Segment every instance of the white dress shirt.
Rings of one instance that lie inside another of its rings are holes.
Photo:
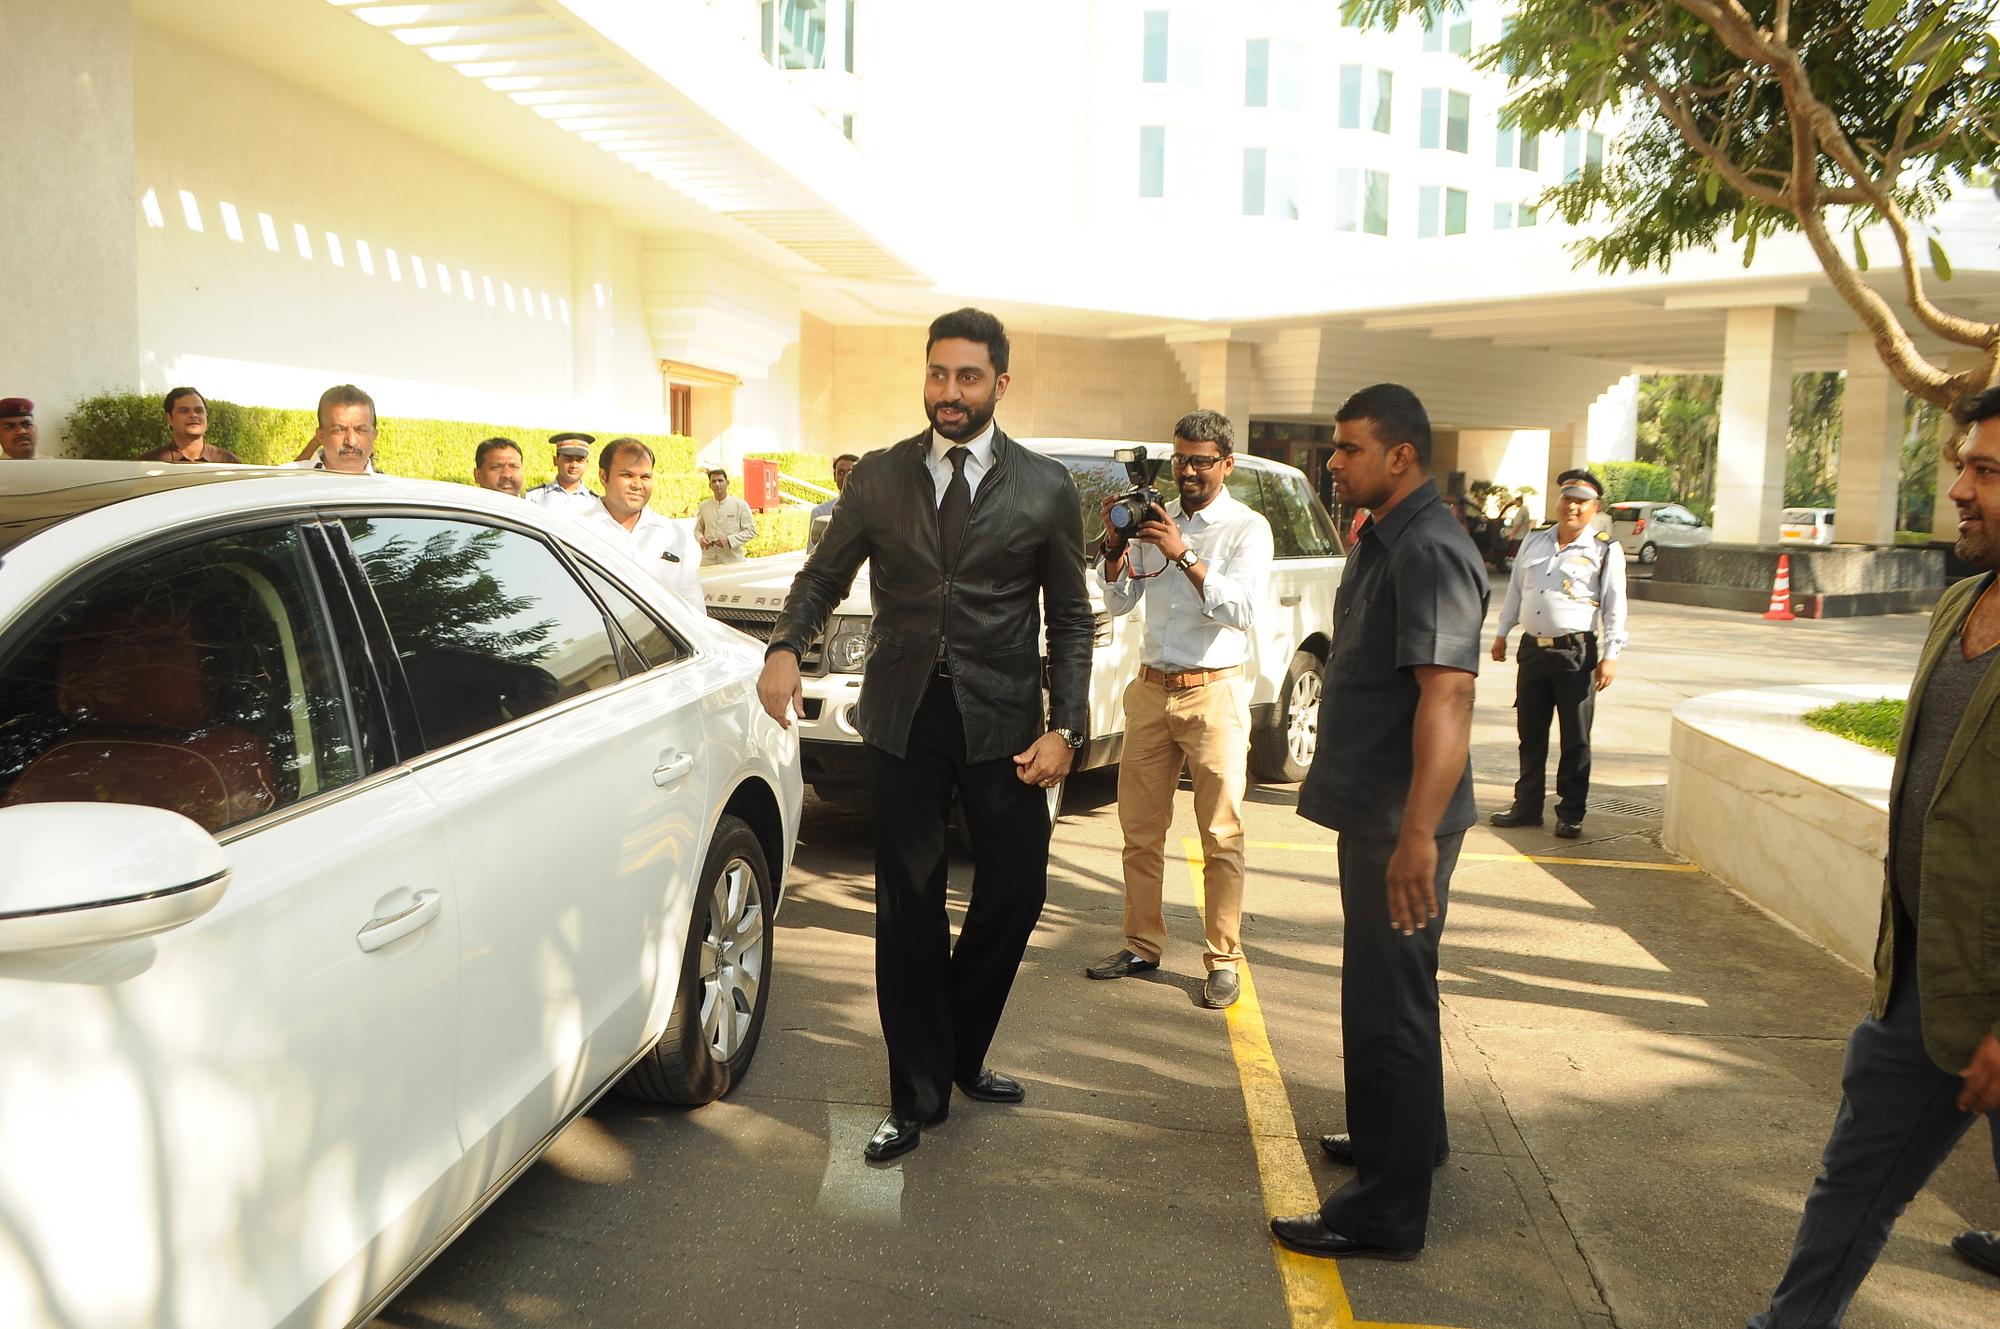
[[[700,612],[707,613],[699,573],[700,550],[688,529],[650,509],[642,509],[632,530],[625,529],[600,501],[594,514],[574,513],[594,530],[626,551],[662,585]]]
[[[526,501],[546,509],[563,512],[576,516],[588,516],[593,509],[602,509],[601,499],[581,481],[575,490],[565,490],[555,480],[527,491],[524,497]]]
[[[746,500],[737,495],[726,495],[720,501],[712,497],[702,500],[698,508],[695,533],[702,540],[726,540],[726,546],[702,548],[701,555],[703,564],[743,562],[745,548],[757,535],[754,515]]]
[[[1141,651],[1142,663],[1165,672],[1228,668],[1248,661],[1256,606],[1263,598],[1275,549],[1268,520],[1224,490],[1205,507],[1184,515],[1177,503],[1169,510],[1190,546],[1202,556],[1203,582],[1198,592],[1190,578],[1151,544],[1128,543],[1123,570],[1117,579],[1106,579],[1101,559],[1095,566],[1108,610],[1115,615],[1128,612],[1143,599],[1145,627]],[[1142,579],[1134,575],[1162,570],[1160,575]]]
[[[1563,545],[1554,526],[1530,532],[1519,547],[1498,622],[1496,634],[1504,639],[1518,623],[1528,635],[1550,637],[1592,632],[1602,616],[1601,652],[1604,659],[1615,659],[1627,643],[1624,553],[1617,540],[1586,525],[1575,540]]]
[[[992,465],[995,425],[991,420],[980,434],[962,445],[939,434],[934,428],[931,432],[932,448],[927,462],[934,481],[936,502],[941,505],[944,494],[952,478],[953,468],[948,458],[949,449],[959,446],[967,447],[971,454],[964,467],[970,497],[975,497],[982,479]]]

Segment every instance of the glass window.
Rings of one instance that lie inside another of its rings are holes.
[[[1153,10],[1144,12],[1144,26],[1142,64],[1143,81],[1149,83],[1166,83],[1168,75],[1168,11]]]
[[[1517,133],[1508,116],[1503,112],[1497,124],[1496,133],[1496,165],[1503,167],[1512,167],[1516,164],[1518,141]]]
[[[1521,170],[1539,171],[1539,155],[1540,135],[1523,132],[1520,137],[1518,164]]]
[[[1521,203],[1518,208],[1516,220],[1519,227],[1525,228],[1534,227],[1537,223],[1537,207],[1531,204]]]
[[[1422,90],[1420,102],[1420,123],[1419,144],[1420,148],[1439,148],[1442,144],[1442,125],[1443,89],[1427,88]]]
[[[1582,153],[1582,131],[1572,129],[1563,134],[1563,177],[1565,182],[1573,181],[1579,177],[1581,169]]]
[[[1470,97],[1466,93],[1450,92],[1448,99],[1448,110],[1444,145],[1447,150],[1460,153],[1468,153],[1469,147]]]
[[[1363,230],[1372,235],[1387,236],[1389,227],[1389,176],[1384,172],[1367,171],[1364,178]]]
[[[1586,142],[1585,169],[1593,171],[1600,169],[1603,161],[1605,140],[1603,134],[1592,132],[1587,135]]]
[[[1444,194],[1444,223],[1443,230],[1445,235],[1460,235],[1466,232],[1468,197],[1467,191],[1447,188]]]
[[[1252,502],[1266,517],[1272,529],[1275,556],[1280,559],[1336,556],[1340,551],[1331,519],[1308,488],[1302,477],[1278,472],[1261,472],[1261,502]],[[1239,467],[1238,476],[1248,473]]]
[[[1287,220],[1298,220],[1300,216],[1300,159],[1296,151],[1276,150],[1269,153],[1267,215]]]
[[[1164,198],[1165,168],[1165,129],[1161,126],[1143,126],[1140,130],[1139,196],[1143,198]]]
[[[1265,212],[1266,178],[1266,149],[1259,147],[1245,149],[1243,157],[1242,208],[1244,216],[1262,216]]]
[[[1364,70],[1361,65],[1341,65],[1339,73],[1338,94],[1339,98],[1337,127],[1343,129],[1359,129],[1361,125],[1362,85]]]
[[[1419,188],[1418,223],[1417,238],[1431,238],[1439,234],[1439,220],[1441,187],[1426,185]]]
[[[1449,30],[1448,48],[1451,53],[1462,56],[1469,55],[1471,48],[1472,23],[1469,17],[1452,23]]]
[[[816,70],[825,68],[826,0],[764,0],[762,7],[762,33],[766,60],[781,69],[792,70]]]
[[[1290,42],[1276,41],[1270,43],[1269,68],[1270,90],[1270,105],[1281,110],[1300,110],[1303,102],[1304,58],[1303,48]]]
[[[1393,72],[1388,70],[1375,70],[1375,99],[1368,117],[1368,127],[1375,132],[1386,134],[1391,133],[1391,112],[1393,88]]]
[[[855,72],[855,38],[856,0],[846,0],[845,7],[844,50],[844,71],[850,73]],[[847,136],[852,139],[851,128],[851,117],[848,117],[850,131]]]
[[[1422,49],[1427,52],[1444,52],[1446,35],[1440,7],[1436,4],[1428,5],[1423,21]]]
[[[171,551],[149,550],[142,561],[107,573],[68,598],[0,661],[0,805],[57,801],[128,803],[176,810],[213,833],[353,781],[361,770],[341,667],[300,533],[290,526],[230,534]]]
[[[373,517],[346,521],[348,535],[386,621],[428,747],[433,749],[478,734],[615,681],[622,676],[605,616],[549,546],[530,535],[466,521],[421,517]]]
[[[582,566],[582,573],[638,656],[637,666],[640,671],[659,667],[687,658],[691,653],[690,648],[629,596],[615,582],[588,566]]]
[[[1492,210],[1493,216],[1493,229],[1498,230],[1512,229],[1515,215],[1515,205],[1510,203],[1495,203]]]
[[[1267,39],[1252,39],[1246,42],[1245,107],[1265,108],[1269,103],[1270,63],[1271,42]]]

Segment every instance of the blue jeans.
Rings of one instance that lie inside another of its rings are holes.
[[[1822,1172],[1810,1189],[1790,1259],[1768,1310],[1750,1318],[1747,1329],[1839,1329],[1851,1300],[1884,1247],[1896,1219],[1977,1119],[1954,1106],[1964,1081],[1939,1069],[1924,1050],[1915,982],[1897,983],[1885,1018],[1865,1017],[1849,1039],[1842,1080],[1844,1096],[1822,1158]],[[1996,1169],[2000,1169],[2000,1133],[1994,1142]],[[2000,1132],[2000,1112],[1988,1124]]]

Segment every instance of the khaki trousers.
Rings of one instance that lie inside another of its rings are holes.
[[[1244,877],[1244,842],[1241,809],[1248,771],[1248,679],[1240,675],[1177,691],[1141,678],[1131,682],[1124,695],[1125,738],[1118,778],[1118,814],[1123,835],[1124,929],[1128,949],[1158,964],[1167,937],[1162,907],[1165,838],[1172,820],[1173,802],[1183,764],[1191,770],[1196,814],[1204,855],[1205,968],[1234,968],[1242,958],[1239,937]]]

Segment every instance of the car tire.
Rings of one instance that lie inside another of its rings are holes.
[[[677,994],[667,1027],[656,1044],[621,1081],[620,1090],[630,1096],[652,1102],[699,1106],[727,1094],[744,1078],[754,1055],[768,1004],[774,891],[763,848],[748,824],[726,814],[719,821],[696,888]]]
[[[1648,541],[1641,544],[1637,557],[1640,564],[1649,566],[1657,562],[1658,552],[1655,542]]]
[[[1324,660],[1308,650],[1296,652],[1287,670],[1268,724],[1254,729],[1251,738],[1251,771],[1257,779],[1275,782],[1295,783],[1304,780],[1316,749],[1319,706],[1322,693]]]

